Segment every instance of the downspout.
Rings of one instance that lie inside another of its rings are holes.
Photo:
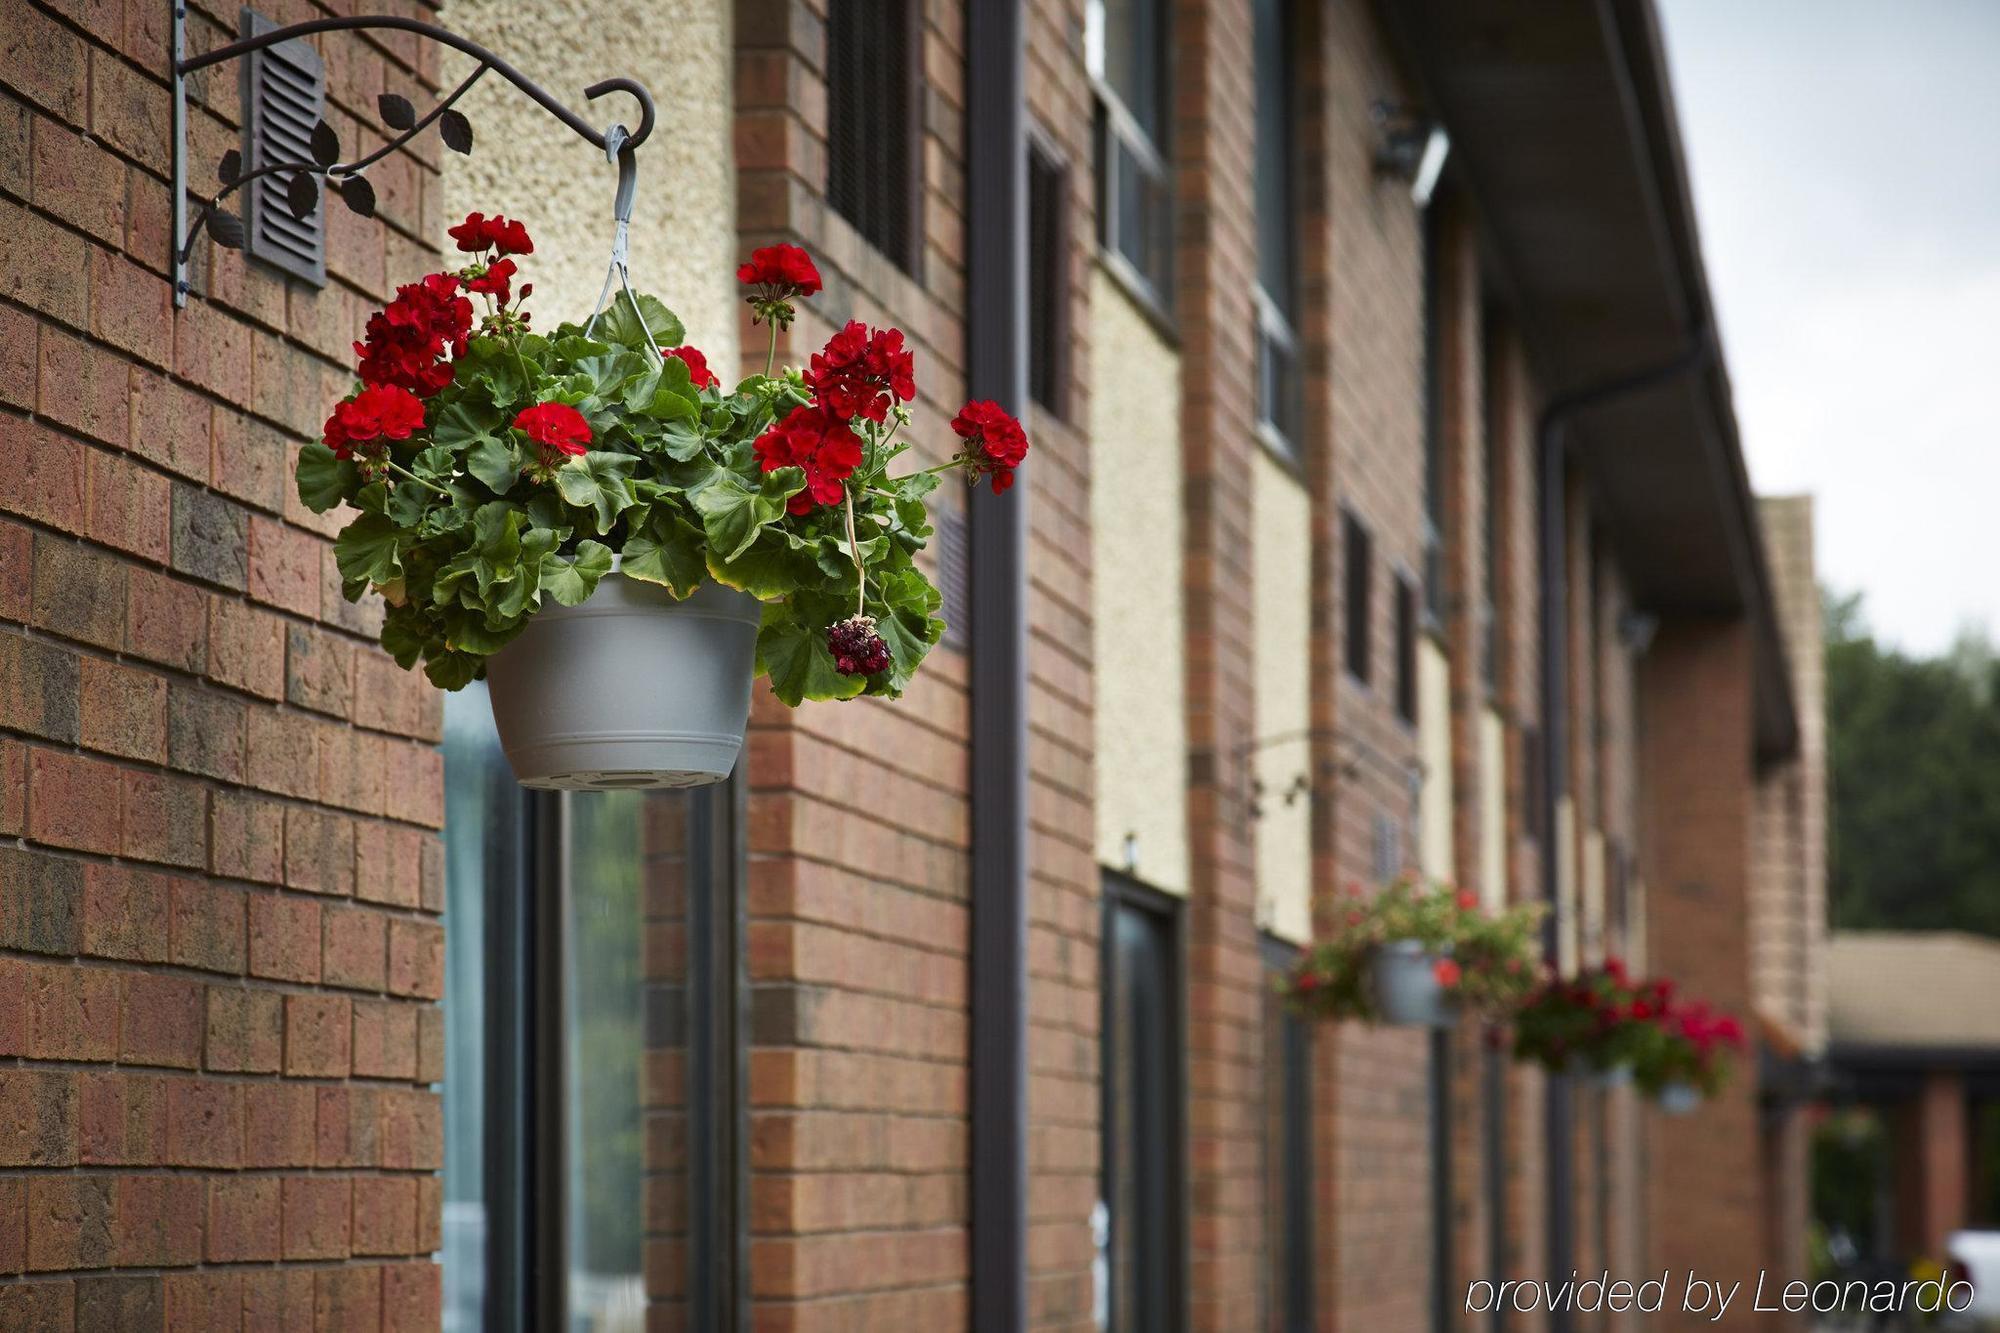
[[[1714,358],[1716,344],[1706,323],[1697,323],[1680,355],[1655,367],[1597,383],[1550,401],[1539,414],[1537,430],[1540,503],[1541,707],[1544,775],[1540,833],[1544,897],[1550,908],[1544,927],[1545,956],[1558,959],[1566,923],[1561,910],[1558,808],[1569,786],[1567,513],[1566,508],[1567,456],[1564,429],[1575,416],[1625,397],[1655,389],[1704,369]],[[1570,1077],[1559,1074],[1551,1077],[1545,1102],[1546,1152],[1551,1193],[1546,1206],[1550,1273],[1561,1276],[1573,1266],[1575,1226],[1571,1152],[1574,1124]],[[1567,1310],[1551,1310],[1551,1333],[1566,1333],[1571,1326]]]
[[[1026,555],[1028,485],[1001,496],[982,496],[970,509],[971,702],[970,1177],[971,1333],[1023,1333],[1027,1323],[1027,1030],[1026,980],[1028,847]],[[967,351],[969,395],[1019,412],[1027,397],[1025,41],[1023,0],[970,0],[966,31],[967,167]]]

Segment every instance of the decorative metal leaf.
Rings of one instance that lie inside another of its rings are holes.
[[[234,214],[226,210],[216,209],[208,215],[207,226],[210,234],[217,244],[232,249],[242,249],[245,241],[245,232],[241,220]]]
[[[412,128],[417,120],[412,103],[403,96],[385,92],[378,96],[377,106],[380,119],[391,129],[402,131]]]
[[[315,178],[309,173],[301,171],[292,174],[287,185],[287,207],[294,217],[302,221],[310,217],[317,207],[319,200],[319,189]]]
[[[440,136],[448,147],[462,154],[469,154],[472,149],[474,137],[470,121],[454,108],[445,110],[440,117]]]
[[[322,119],[315,124],[310,141],[313,159],[321,166],[331,166],[339,161],[341,152],[338,136],[329,123]]]
[[[363,217],[375,216],[376,198],[372,185],[362,176],[351,176],[340,180],[334,187],[345,204],[354,212]]]
[[[242,161],[240,152],[234,148],[226,152],[218,164],[218,180],[225,185],[234,184],[241,174]]]

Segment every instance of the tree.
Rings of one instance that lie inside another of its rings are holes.
[[[2000,937],[2000,710],[1994,706],[1995,665],[1983,633],[1963,632],[1950,654],[1934,659],[1914,658],[1876,643],[1864,620],[1860,596],[1824,596],[1831,830],[1830,889],[1832,923],[1836,928],[1961,929]]]

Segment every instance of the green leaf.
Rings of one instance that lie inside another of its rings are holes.
[[[746,550],[766,526],[784,516],[787,499],[804,486],[804,471],[787,467],[763,474],[759,490],[751,491],[735,475],[720,472],[711,483],[689,496],[702,518],[712,557],[725,562],[734,560]]]
[[[647,348],[646,331],[650,329],[653,341],[662,351],[684,343],[684,331],[680,320],[657,298],[641,292],[630,297],[621,291],[614,295],[611,307],[598,322],[596,331],[607,339],[635,350]],[[632,303],[636,300],[639,314],[635,314]],[[644,315],[644,327],[640,321],[640,314]]]
[[[676,598],[685,598],[698,587],[708,572],[704,560],[703,532],[677,517],[662,517],[649,524],[646,533],[628,538],[622,550],[621,572],[628,577],[665,586]]]
[[[521,475],[525,461],[519,448],[511,439],[489,436],[474,444],[465,456],[465,466],[468,473],[497,495],[503,495],[510,490]]]
[[[768,536],[754,544],[734,560],[723,561],[710,554],[708,558],[708,571],[719,583],[747,593],[761,600],[770,601],[790,594],[813,576],[809,565],[802,570],[802,559],[789,542],[771,540]]]
[[[530,397],[531,382],[524,370],[526,359],[503,338],[483,336],[472,339],[466,357],[459,363],[459,381],[483,386],[494,405],[503,411]]]
[[[573,561],[552,553],[544,557],[541,566],[541,580],[543,591],[563,606],[575,606],[587,599],[594,591],[599,581],[610,571],[612,557],[609,548],[598,542],[587,540],[580,542]]]
[[[660,437],[662,450],[676,462],[687,462],[702,454],[705,439],[697,426],[688,421],[676,421],[669,424]]]
[[[555,482],[564,499],[573,506],[593,511],[596,520],[595,533],[608,533],[621,512],[636,501],[629,477],[638,460],[631,455],[593,451],[570,460],[555,472]]]
[[[433,685],[448,691],[459,690],[484,673],[485,659],[467,652],[447,652],[432,657],[426,664],[425,673]]]
[[[456,453],[496,440],[503,435],[503,414],[496,408],[470,397],[462,397],[442,412],[432,430],[432,437],[437,445]]]
[[[587,382],[588,392],[607,401],[621,397],[625,385],[644,378],[649,371],[646,359],[623,347],[612,349],[603,354],[582,358],[572,364],[572,374],[582,376]]]
[[[378,514],[363,514],[347,526],[336,538],[334,546],[336,561],[344,583],[350,585],[386,582],[400,574],[402,569],[398,551],[399,529],[391,520]]]
[[[866,687],[866,678],[839,673],[827,644],[825,628],[803,624],[792,615],[789,606],[768,604],[757,642],[757,668],[768,676],[775,695],[788,706],[797,706],[803,699],[843,699],[855,697]]]
[[[341,503],[358,486],[359,471],[351,460],[340,460],[325,443],[315,442],[305,445],[300,452],[295,469],[296,485],[301,502],[314,513],[323,513]]]

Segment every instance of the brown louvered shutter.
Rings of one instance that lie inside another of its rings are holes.
[[[969,648],[971,640],[971,608],[969,592],[969,548],[967,519],[957,511],[940,508],[933,512],[934,535],[931,544],[937,555],[936,581],[942,595],[940,614],[947,624],[942,644],[963,651]]]
[[[324,66],[318,53],[303,40],[292,40],[252,53],[243,64],[242,101],[244,109],[242,158],[246,171],[271,162],[312,163],[311,135],[324,113]],[[321,287],[326,283],[324,251],[325,202],[304,220],[294,216],[286,204],[286,189],[292,175],[280,172],[254,180],[244,188],[245,249],[249,256]],[[243,24],[244,35],[254,35],[277,27],[271,20],[245,10]]]
[[[872,245],[908,271],[915,266],[917,214],[914,168],[919,119],[916,113],[913,10],[910,0],[831,0],[827,28],[828,200]]]

